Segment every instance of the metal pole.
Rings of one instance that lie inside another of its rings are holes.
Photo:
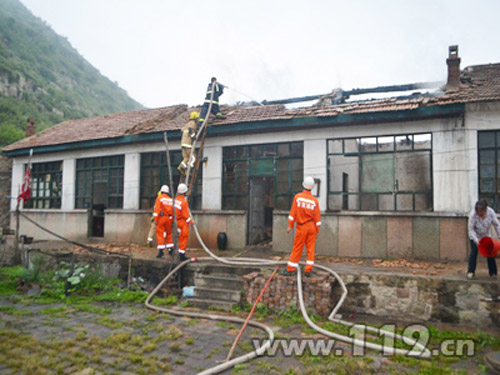
[[[173,218],[172,233],[174,244],[173,252],[174,252],[173,256],[175,261],[177,261],[178,239],[177,224],[176,213],[175,200],[175,196],[173,193],[174,189],[170,158],[169,149],[169,145],[168,140],[167,133],[166,131],[163,133],[164,137],[164,141],[166,149],[167,167],[168,168],[169,182],[172,194]]]
[[[280,267],[280,265],[278,265],[273,272],[267,281],[259,295],[256,300],[254,304],[243,325],[238,334],[229,351],[225,361],[229,361],[232,356],[235,349],[246,327],[258,304],[269,284],[274,277]]]

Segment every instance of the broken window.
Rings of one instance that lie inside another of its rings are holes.
[[[91,208],[93,200],[94,187],[98,186],[102,189],[103,197],[99,196],[99,201],[102,197],[106,208],[123,208],[124,166],[124,155],[117,155],[115,156],[93,158],[77,159],[76,164],[76,181],[75,204],[75,208]]]
[[[478,151],[479,185],[479,198],[487,201],[489,206],[493,208],[497,212],[500,208],[500,131],[480,131],[478,134]]]
[[[170,186],[167,160],[165,152],[155,152],[151,153],[141,153],[141,160],[140,185],[140,209],[153,209],[157,194],[163,184],[169,185],[171,193],[174,189]],[[203,163],[200,163],[200,167],[194,188],[190,198],[190,208],[196,210],[201,209],[203,169]],[[174,187],[177,187],[180,182],[180,174],[177,167],[182,160],[182,154],[180,150],[170,151],[170,160]]]
[[[250,179],[255,178],[260,179],[265,178],[267,183],[271,183],[268,200],[265,206],[282,210],[288,210],[295,194],[302,190],[301,185],[303,177],[303,142],[285,143],[227,147],[223,148],[223,209],[228,210],[234,209],[247,210],[249,205],[250,187]]]
[[[61,208],[62,184],[62,161],[53,161],[55,162],[39,163],[32,164],[31,174],[32,184],[32,191],[30,199],[24,205],[25,208],[36,208],[40,209],[53,208]]]
[[[382,136],[338,139],[328,140],[328,210],[391,211],[432,211],[432,138],[430,133],[392,136]]]

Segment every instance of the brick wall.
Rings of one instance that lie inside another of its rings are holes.
[[[4,228],[8,228],[10,220],[8,215],[9,209],[9,200],[4,197],[11,194],[11,177],[12,161],[4,156],[0,155],[0,230]]]
[[[333,292],[334,278],[325,274],[315,274],[308,278],[303,278],[303,295],[306,308],[312,308],[315,313],[326,316],[330,313],[334,306],[335,302]],[[297,297],[297,282],[296,277],[276,275],[267,288],[260,302],[274,311],[289,310],[292,303],[299,308]],[[266,282],[270,275],[255,272],[243,276],[244,282],[244,301],[253,304],[262,290]]]

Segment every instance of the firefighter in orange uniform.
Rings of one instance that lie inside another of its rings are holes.
[[[305,276],[310,276],[314,266],[315,244],[317,236],[319,232],[321,224],[321,216],[318,202],[316,198],[312,195],[311,191],[314,187],[315,183],[313,178],[309,176],[305,178],[303,183],[304,191],[295,195],[288,219],[288,224],[287,233],[290,233],[295,223],[297,227],[292,253],[289,258],[285,275],[293,275],[297,269],[300,261],[304,245],[306,246],[307,252],[307,260],[305,270]]]
[[[178,187],[177,192],[177,196],[175,200],[175,207],[177,219],[177,224],[179,235],[179,247],[178,251],[180,256],[180,261],[186,260],[185,252],[186,252],[189,234],[189,225],[192,225],[193,223],[189,213],[188,204],[185,199],[185,195],[188,190],[186,184],[182,183]]]
[[[162,185],[160,192],[161,194],[156,198],[153,216],[156,223],[156,232],[158,253],[156,258],[160,258],[164,256],[164,249],[168,249],[169,254],[174,246],[172,238],[173,208],[173,204],[172,199],[169,195],[169,187],[166,185]]]
[[[154,214],[154,208],[153,210],[153,214],[151,218],[151,222],[150,229],[148,233],[147,241],[146,246],[148,247],[152,247],[153,241],[153,236],[155,235],[156,231],[156,222]],[[161,190],[159,190],[157,194],[157,197],[161,196]]]

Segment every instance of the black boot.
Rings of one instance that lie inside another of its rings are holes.
[[[185,254],[186,253],[179,253],[180,261],[182,262],[186,260],[187,260],[187,258]]]
[[[156,257],[159,258],[163,258],[164,254],[164,253],[163,249],[160,249]]]

